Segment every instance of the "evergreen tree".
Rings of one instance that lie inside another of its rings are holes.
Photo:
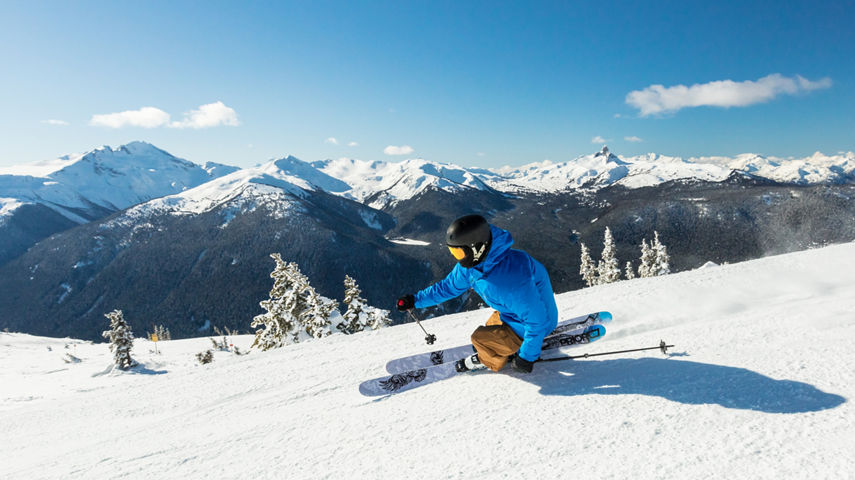
[[[604,238],[604,247],[601,259],[597,267],[598,283],[603,284],[614,283],[620,279],[620,269],[617,258],[615,256],[615,246],[613,237],[609,228],[606,226]]]
[[[286,264],[279,253],[270,254],[277,264],[269,276],[275,280],[268,299],[259,303],[266,313],[254,317],[250,327],[262,327],[256,330],[256,335],[252,347],[257,346],[263,350],[280,347],[290,342],[298,331],[299,323],[298,316],[301,309],[300,300],[295,292],[292,272],[297,268],[296,263]]]
[[[655,257],[655,251],[650,246],[644,238],[641,245],[641,251],[640,264],[638,268],[638,273],[640,277],[644,278],[653,276]]]
[[[270,255],[276,262],[276,267],[270,276],[274,279],[274,286],[270,293],[270,298],[259,303],[267,312],[254,318],[251,327],[261,327],[257,332],[253,347],[257,346],[263,350],[275,348],[313,338],[321,338],[331,334],[336,325],[332,324],[334,316],[339,323],[342,317],[336,312],[337,302],[321,296],[310,284],[309,280],[300,270],[298,264],[291,262],[286,264],[277,252]]]
[[[391,325],[390,311],[374,307],[366,307],[368,318],[366,327],[375,330]]]
[[[306,309],[301,316],[301,322],[307,335],[311,338],[322,338],[332,334],[331,323],[331,318],[332,314],[337,308],[339,302],[321,296],[308,282],[303,293],[306,299]]]
[[[342,323],[337,328],[344,333],[350,334],[369,329],[376,330],[391,324],[391,319],[389,316],[390,311],[369,306],[364,298],[361,297],[361,291],[353,278],[345,275],[345,295],[344,302],[347,307]]]
[[[363,330],[368,322],[362,319],[367,315],[365,311],[367,304],[366,300],[360,297],[361,292],[355,280],[346,274],[344,282],[345,289],[344,302],[346,310],[343,316],[344,320],[339,326],[341,331],[346,334],[352,334]]]
[[[133,334],[130,327],[123,318],[123,314],[121,310],[115,310],[104,315],[110,320],[110,330],[103,331],[102,336],[110,341],[110,349],[114,355],[114,362],[117,367],[124,370],[137,364],[131,357],[130,353],[133,346]]]
[[[590,287],[597,284],[596,268],[585,244],[580,242],[581,250],[581,260],[580,273],[587,286]]]
[[[636,276],[631,261],[627,261],[625,269],[625,275],[627,280],[631,280],[635,278],[636,278]]]
[[[652,274],[654,276],[670,274],[670,257],[667,252],[667,247],[660,242],[658,232],[654,231],[655,236],[652,247],[654,254],[654,270]]]

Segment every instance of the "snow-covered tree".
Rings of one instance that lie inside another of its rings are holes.
[[[619,281],[621,273],[618,261],[615,255],[615,246],[613,237],[609,228],[606,226],[604,237],[604,247],[601,258],[597,268],[598,280],[598,284],[604,284],[613,283]]]
[[[625,268],[625,276],[627,280],[631,280],[635,278],[636,278],[636,276],[631,261],[627,261]]]
[[[365,308],[369,317],[366,325],[366,329],[371,328],[369,329],[375,330],[391,325],[390,311],[370,306]]]
[[[300,270],[295,262],[285,263],[280,254],[275,253],[270,255],[276,262],[276,267],[270,276],[274,279],[274,285],[270,293],[270,298],[259,303],[267,312],[254,318],[251,327],[261,327],[257,330],[253,347],[257,346],[263,350],[275,348],[313,338],[321,338],[331,334],[337,325],[332,324],[334,319],[337,323],[341,321],[341,315],[336,312],[337,302],[321,296],[310,284],[309,280]]]
[[[165,341],[170,340],[171,340],[171,334],[169,330],[162,325],[160,325],[156,327],[155,332],[158,336],[159,340]]]
[[[667,252],[667,247],[659,241],[659,233],[655,231],[654,234],[655,234],[653,244],[651,248],[654,252],[654,269],[653,276],[666,275],[670,273],[670,257]]]
[[[367,322],[362,318],[367,316],[364,309],[368,306],[366,300],[361,297],[361,291],[356,282],[352,277],[345,275],[344,284],[345,290],[344,299],[344,303],[346,310],[343,316],[344,320],[340,326],[339,330],[346,334],[352,334],[363,330]]]
[[[655,259],[655,251],[650,246],[644,238],[641,245],[641,252],[640,263],[638,269],[638,276],[644,278],[653,276]]]
[[[344,304],[347,306],[342,322],[337,328],[344,333],[350,334],[369,329],[375,330],[389,325],[391,322],[389,315],[390,311],[369,306],[366,300],[360,296],[361,292],[355,280],[351,277],[346,275],[344,280],[345,290]]]
[[[587,286],[590,287],[597,284],[597,274],[596,267],[585,244],[580,242],[581,250],[581,260],[580,273]]]
[[[102,331],[102,336],[110,341],[110,349],[114,355],[114,362],[117,367],[124,370],[137,364],[131,357],[130,353],[133,346],[133,334],[131,328],[123,318],[123,314],[121,310],[115,310],[104,315],[110,320],[110,330]]]
[[[307,335],[312,338],[322,338],[332,334],[331,316],[338,306],[338,302],[334,300],[321,296],[311,285],[307,283],[303,292],[306,299],[306,309],[301,316],[301,322]]]
[[[252,347],[258,347],[264,350],[280,347],[292,341],[299,328],[299,315],[304,309],[304,302],[300,297],[295,289],[293,277],[293,271],[298,269],[295,263],[285,263],[278,252],[270,255],[275,260],[276,266],[269,276],[275,280],[268,299],[259,303],[266,313],[254,317],[250,327],[262,327],[256,330],[256,335]]]

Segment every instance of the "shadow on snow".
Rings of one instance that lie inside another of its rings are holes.
[[[845,397],[824,392],[809,384],[790,380],[777,380],[747,369],[681,360],[650,358],[628,359],[571,361],[536,365],[534,374],[519,377],[541,387],[541,394],[570,396],[595,394],[602,395],[617,395],[628,394],[657,396],[676,402],[695,405],[716,404],[728,408],[761,411],[767,413],[800,413],[818,411],[836,407],[846,402]],[[560,371],[573,376],[559,375]]]

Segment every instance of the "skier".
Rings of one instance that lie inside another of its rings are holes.
[[[399,297],[396,308],[401,311],[432,306],[457,297],[472,287],[486,303],[495,310],[484,326],[479,326],[470,337],[478,355],[466,359],[465,367],[471,369],[479,362],[494,371],[500,371],[510,359],[513,369],[527,373],[532,371],[533,363],[539,358],[544,337],[557,327],[557,309],[549,277],[543,265],[524,252],[510,248],[514,240],[508,231],[491,225],[481,215],[467,215],[454,221],[447,229],[446,242],[450,252],[458,262],[446,278],[416,293]]]

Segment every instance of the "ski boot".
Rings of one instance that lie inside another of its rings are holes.
[[[464,372],[472,370],[476,370],[486,368],[486,366],[481,363],[476,352],[476,354],[472,355],[459,360],[455,362],[455,368],[457,372]]]

